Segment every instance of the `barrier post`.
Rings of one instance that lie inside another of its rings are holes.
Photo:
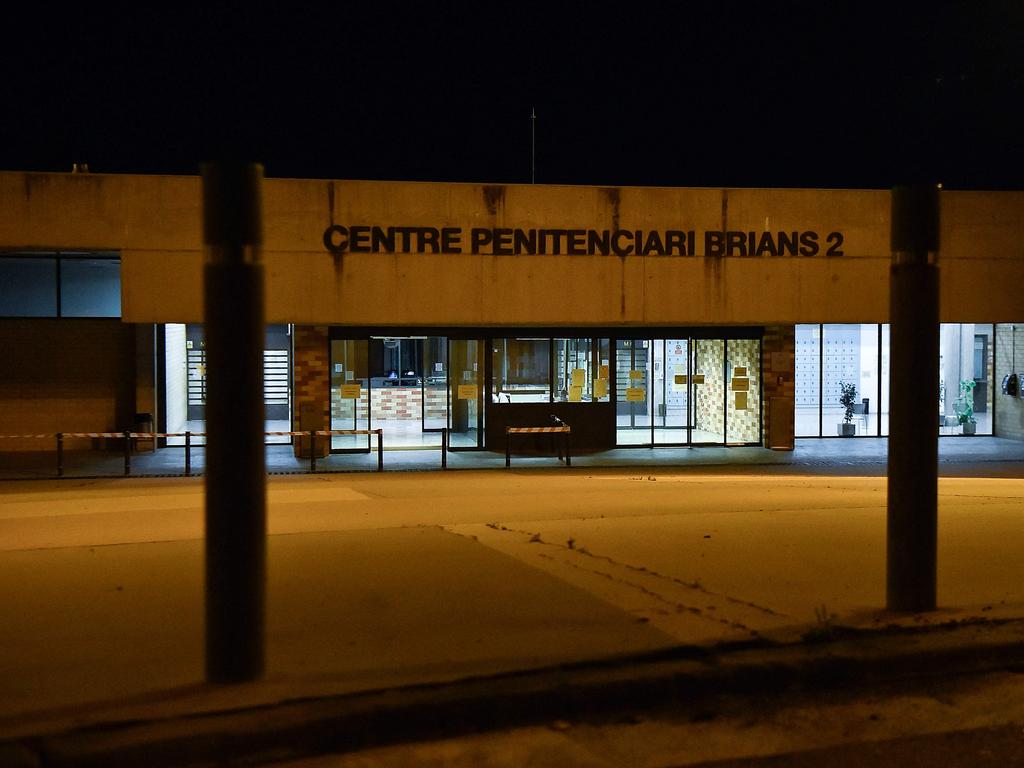
[[[565,462],[567,467],[571,467],[571,457],[570,432],[568,428],[563,434],[565,445]]]
[[[937,561],[937,483],[938,441],[935,415],[938,410],[938,389],[934,384],[934,372],[939,360],[939,268],[937,264],[940,225],[939,194],[937,186],[907,186],[892,189],[890,292],[891,354],[887,502],[887,542],[886,605],[891,612],[926,612],[936,609]],[[930,372],[929,384],[921,386],[923,372]]]
[[[441,428],[441,466],[443,470],[447,467],[447,428]]]
[[[191,475],[191,459],[190,455],[191,443],[191,432],[186,430],[185,437],[185,476],[187,477]]]
[[[376,431],[378,442],[378,467],[377,471],[382,473],[383,469],[383,448],[382,429],[378,429],[374,431]]]
[[[56,436],[57,464],[57,476],[62,478],[64,473],[63,458],[63,433],[57,433]]]
[[[310,430],[310,473],[316,473],[316,430]]]
[[[205,661],[206,681],[214,683],[237,683],[259,679],[263,675],[265,660],[266,529],[266,469],[263,377],[264,321],[264,269],[261,259],[263,232],[261,205],[262,166],[249,163],[229,162],[202,165],[202,193],[204,265],[204,306],[207,364],[207,390],[205,464]]]
[[[506,449],[505,464],[506,468],[510,468],[510,443],[511,435],[510,431],[508,427],[506,427]]]
[[[130,431],[126,430],[122,433],[124,438],[124,475],[128,476],[130,473],[131,435]]]

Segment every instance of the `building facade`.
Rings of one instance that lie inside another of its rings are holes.
[[[540,426],[557,416],[573,427],[574,445],[586,451],[622,446],[756,445],[791,449],[795,437],[836,435],[843,415],[839,400],[842,383],[856,388],[855,421],[859,435],[887,435],[890,194],[886,191],[588,187],[267,179],[263,188],[267,322],[265,381],[268,431],[383,428],[388,447],[415,447],[447,429],[452,449],[503,449],[505,426]],[[202,430],[205,377],[202,304],[201,184],[198,177],[0,173],[0,336],[8,363],[0,388],[0,433],[125,430],[139,413],[153,413],[160,431]],[[1024,400],[1004,386],[1024,363],[1024,262],[1024,193],[941,192],[940,297],[942,360],[921,375],[922,385],[940,388],[939,433],[960,434],[967,402],[979,433],[1024,439]],[[332,437],[331,451],[367,451],[366,436]],[[6,448],[30,450],[31,442],[10,441]]]

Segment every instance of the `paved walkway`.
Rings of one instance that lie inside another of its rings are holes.
[[[581,468],[614,467],[672,467],[698,469],[713,467],[717,471],[746,472],[755,467],[778,472],[885,475],[888,441],[884,438],[824,439],[797,439],[795,451],[777,451],[756,447],[625,448],[574,456],[571,464]],[[942,475],[1024,476],[1024,442],[984,436],[964,437],[939,438],[939,468]],[[66,451],[63,469],[66,477],[124,477],[125,471],[124,453],[117,447],[104,451]],[[0,479],[54,478],[57,472],[55,451],[23,453],[0,453]],[[130,454],[131,476],[177,476],[185,474],[185,448],[173,447]],[[431,449],[383,451],[383,471],[425,471],[441,469],[442,458],[439,446]],[[378,454],[375,450],[368,454],[334,454],[316,461],[317,472],[365,472],[378,470]],[[504,469],[505,454],[491,451],[448,451],[447,469]],[[266,454],[268,473],[309,473],[310,459],[296,459],[292,445],[267,445]],[[512,455],[513,468],[558,468],[563,466],[556,456]],[[191,473],[203,473],[205,451],[200,447],[191,450]]]
[[[699,471],[664,466],[604,467],[486,472],[401,472],[276,476],[269,479],[268,678],[259,684],[228,689],[202,685],[202,478],[152,478],[10,481],[0,486],[0,737],[96,721],[170,715],[440,681],[690,646],[769,639],[786,643],[839,624],[867,628],[977,618],[1024,617],[1024,559],[1019,557],[1024,490],[1019,466],[999,451],[986,472],[940,480],[939,612],[925,616],[899,617],[884,615],[885,481],[874,473],[820,471],[801,474],[790,464],[784,473]]]

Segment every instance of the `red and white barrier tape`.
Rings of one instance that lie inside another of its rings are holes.
[[[567,433],[571,431],[569,426],[562,426],[558,427],[506,427],[506,433]]]

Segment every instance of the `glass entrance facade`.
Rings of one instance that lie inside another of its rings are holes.
[[[761,344],[758,338],[727,339],[682,337],[678,338],[615,339],[616,429],[616,446],[636,446],[756,444],[761,443]]]
[[[797,437],[838,436],[845,419],[845,408],[840,402],[843,385],[853,386],[854,400],[851,420],[857,436],[879,437],[889,434],[889,326],[885,324],[812,324],[796,326],[796,382],[795,433]],[[993,393],[995,330],[994,325],[962,323],[940,325],[940,354],[937,371],[921,372],[921,386],[935,386],[940,400],[935,422],[940,435],[993,434]],[[967,421],[973,421],[973,430],[963,428]]]

